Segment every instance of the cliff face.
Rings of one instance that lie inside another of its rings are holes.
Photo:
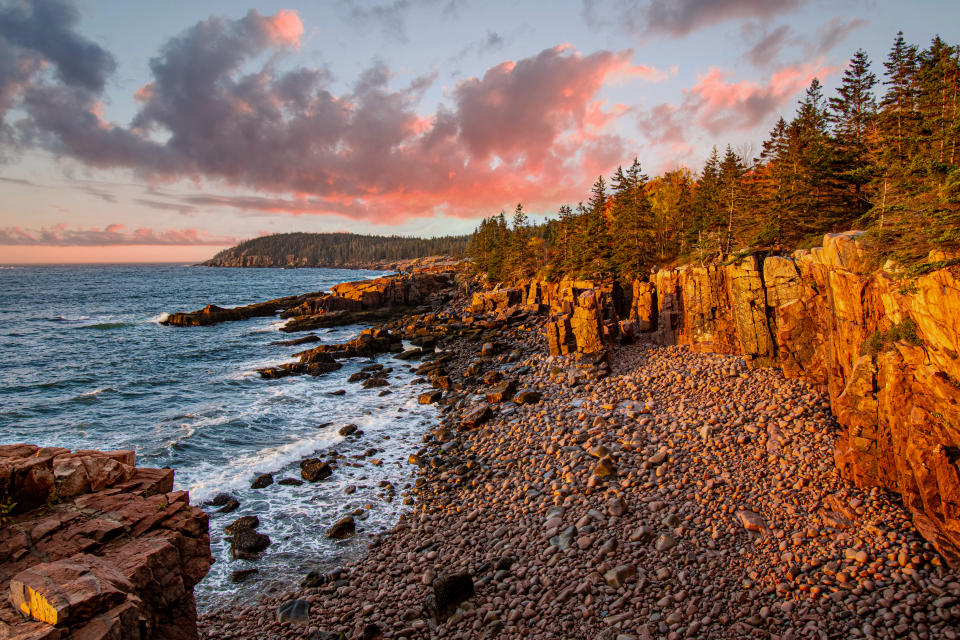
[[[607,304],[599,329],[605,341],[629,339],[631,330],[645,331],[661,345],[684,344],[697,351],[741,354],[751,366],[780,366],[788,377],[799,377],[826,390],[843,432],[834,455],[842,476],[860,487],[881,487],[900,494],[919,531],[954,565],[960,564],[960,325],[960,279],[956,270],[942,269],[912,280],[899,280],[886,271],[871,271],[857,232],[827,235],[821,248],[762,259],[753,256],[727,266],[687,267],[656,273],[649,282],[635,281],[631,291],[624,291],[621,304]],[[595,342],[576,326],[582,314],[553,295],[532,301],[547,304],[556,317],[546,328],[553,354],[594,351]],[[625,306],[635,325],[627,328],[610,309]],[[574,286],[539,284],[538,291],[576,291]]]
[[[67,638],[126,640],[169,639],[184,640],[197,638],[194,585],[205,576],[211,564],[207,515],[189,504],[187,492],[173,492],[173,470],[137,468],[133,451],[78,451],[21,444],[0,446],[0,499],[6,508],[0,514],[0,587],[6,597],[0,605],[0,638],[24,640],[59,640]]]

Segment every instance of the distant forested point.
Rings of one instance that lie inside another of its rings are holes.
[[[621,166],[609,179],[599,176],[586,202],[561,206],[556,218],[532,225],[519,204],[511,219],[503,212],[484,219],[472,236],[469,251],[474,271],[492,283],[518,281],[537,275],[551,279],[566,275],[625,279],[649,274],[653,269],[685,263],[721,263],[748,252],[784,252],[819,245],[824,233],[864,229],[878,264],[888,259],[909,266],[919,266],[932,250],[954,255],[960,248],[960,49],[936,37],[925,50],[907,43],[899,32],[877,78],[865,51],[856,51],[834,96],[825,99],[819,79],[813,79],[791,120],[780,118],[756,155],[750,147],[714,149],[699,173],[682,167],[649,179],[636,159],[625,171]]]
[[[447,256],[458,258],[464,256],[469,236],[448,236],[432,238],[420,238],[393,236],[362,235],[349,233],[284,233],[250,239],[223,251],[202,264],[206,266],[233,267],[291,267],[360,268],[390,268],[396,262],[432,256]]]

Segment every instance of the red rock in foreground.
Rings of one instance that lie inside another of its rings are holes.
[[[133,451],[76,451],[19,444],[0,446],[0,501],[6,512],[0,520],[0,588],[6,597],[0,607],[0,639],[60,640],[65,638],[143,640],[155,638],[185,640],[197,637],[194,585],[205,576],[211,564],[207,514],[189,504],[187,492],[173,492],[173,469],[136,468]]]

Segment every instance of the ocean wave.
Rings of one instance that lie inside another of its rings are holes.
[[[85,401],[93,399],[104,393],[116,392],[117,388],[110,386],[97,388],[91,391],[82,393],[75,396],[70,400],[77,401]]]
[[[289,322],[289,319],[283,319],[278,321],[270,323],[268,326],[251,329],[246,333],[251,334],[270,333],[278,331]]]
[[[267,472],[276,472],[322,449],[333,445],[343,440],[341,435],[321,432],[314,435],[295,439],[285,444],[264,448],[232,459],[224,465],[212,466],[205,470],[194,474],[200,476],[187,487],[195,501],[202,501],[208,499],[221,492],[248,488],[251,479],[256,473]]]
[[[88,320],[92,317],[88,315],[58,315],[54,316],[45,318],[43,319],[50,322],[80,322]]]
[[[165,321],[169,318],[169,313],[164,312],[152,317],[147,321],[150,323],[159,324]]]

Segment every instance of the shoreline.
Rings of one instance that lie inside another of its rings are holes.
[[[570,357],[547,357],[541,317],[525,314],[480,314],[469,324],[433,313],[396,319],[386,327],[441,332],[447,326],[455,355],[433,379],[445,396],[443,411],[416,457],[421,466],[413,491],[416,503],[387,535],[372,540],[368,551],[339,571],[237,611],[205,613],[200,619],[201,638],[471,637],[611,638],[684,637],[804,637],[823,624],[851,635],[895,637],[915,628],[921,637],[956,637],[950,622],[960,614],[960,583],[910,523],[909,515],[890,493],[855,489],[840,479],[831,455],[839,430],[823,394],[775,369],[748,370],[742,358],[639,343],[614,349],[611,377],[591,381]],[[503,379],[517,378],[516,389],[531,388],[543,396],[534,404],[494,403],[474,428],[464,425],[475,392],[490,392]],[[435,578],[469,573],[475,595],[437,612]],[[301,601],[300,617],[278,624],[278,611],[292,600]],[[482,357],[483,344],[492,340],[497,355]]]

